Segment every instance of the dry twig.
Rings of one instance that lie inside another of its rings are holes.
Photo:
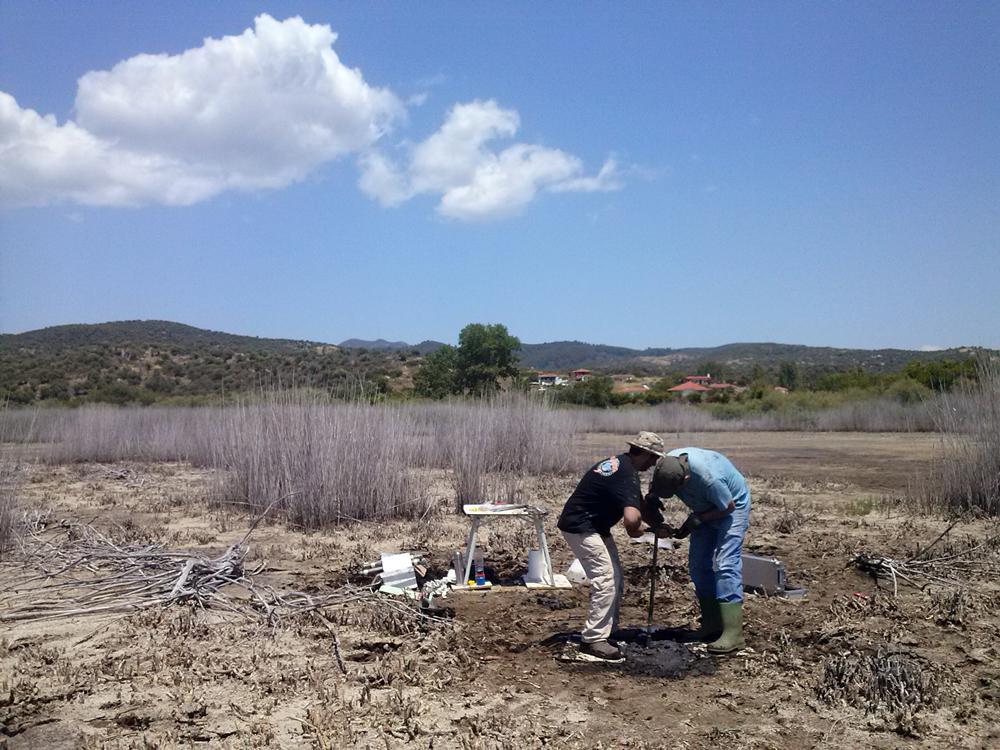
[[[160,544],[114,540],[88,523],[52,522],[39,513],[29,520],[21,546],[20,566],[28,577],[10,578],[0,590],[4,607],[0,612],[0,621],[31,621],[116,612],[132,612],[184,602],[203,609],[219,610],[276,625],[282,616],[317,611],[333,606],[362,602],[423,624],[443,621],[420,611],[415,606],[382,596],[370,587],[346,585],[320,595],[293,590],[278,590],[257,580],[266,565],[245,566],[249,537],[261,520],[282,498],[269,505],[239,540],[214,557],[200,557],[187,552],[164,549]]]

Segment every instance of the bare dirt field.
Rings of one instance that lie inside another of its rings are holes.
[[[977,562],[953,573],[968,585],[938,581],[922,589],[904,581],[879,583],[847,563],[860,551],[906,560],[941,534],[950,522],[914,513],[898,501],[939,446],[931,434],[716,433],[663,436],[672,445],[700,445],[724,451],[750,477],[754,505],[746,548],[785,560],[792,582],[810,589],[801,600],[747,596],[747,650],[731,657],[711,658],[700,648],[663,643],[677,669],[644,669],[638,650],[622,667],[564,662],[565,637],[578,628],[585,614],[587,587],[549,593],[504,586],[489,592],[453,592],[444,602],[455,615],[440,622],[402,615],[365,601],[265,621],[188,605],[42,620],[0,621],[0,748],[155,748],[182,747],[542,748],[994,748],[1000,746],[1000,589],[995,576],[997,527],[984,521],[960,522],[934,549],[943,557]],[[32,462],[26,466],[22,502],[44,514],[35,529],[51,545],[78,533],[60,523],[88,523],[112,540],[142,540],[202,556],[216,556],[246,532],[250,518],[210,506],[213,475],[181,464],[81,464],[55,467]],[[246,565],[262,567],[258,579],[276,589],[324,593],[368,580],[358,572],[382,550],[424,550],[432,573],[443,575],[468,528],[464,520],[449,513],[452,492],[446,473],[428,471],[422,480],[444,511],[421,522],[368,523],[314,533],[267,521],[253,531]],[[524,500],[552,508],[547,529],[557,569],[564,569],[572,557],[553,525],[560,506],[589,462],[623,448],[623,436],[589,435],[579,438],[571,474],[523,479]],[[693,624],[695,609],[683,544],[661,553],[655,621],[661,625]],[[524,571],[530,534],[510,520],[491,522],[483,534],[488,570],[500,580]],[[49,580],[16,555],[0,564],[0,617],[47,596]],[[622,622],[644,625],[650,547],[618,538],[628,581]],[[667,510],[681,520],[678,503]]]

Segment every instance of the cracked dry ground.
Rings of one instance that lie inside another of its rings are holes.
[[[934,450],[931,436],[782,434],[675,436],[671,442],[721,448],[750,474],[755,506],[747,542],[750,550],[783,558],[796,584],[808,586],[809,596],[795,601],[749,596],[746,608],[748,651],[732,658],[696,658],[697,667],[670,679],[614,667],[558,661],[562,645],[545,639],[578,628],[586,608],[586,586],[543,596],[523,589],[452,594],[446,602],[456,613],[451,625],[415,629],[412,622],[361,606],[327,609],[324,620],[308,614],[285,618],[277,628],[180,605],[137,613],[0,624],[0,748],[282,747],[547,748],[983,748],[1000,746],[1000,667],[998,657],[1000,589],[990,580],[961,591],[882,587],[845,564],[860,549],[900,558],[939,535],[946,521],[913,514],[888,500],[902,494],[914,467]],[[208,507],[213,476],[179,464],[27,466],[22,493],[26,506],[175,549],[215,555],[243,534],[248,518]],[[262,577],[273,586],[322,592],[343,584],[382,549],[426,549],[432,569],[442,574],[467,530],[463,521],[445,512],[424,523],[366,524],[310,534],[278,523],[261,525],[251,539],[250,558],[268,563]],[[849,691],[830,692],[831,668],[881,648],[889,648],[933,687],[929,700],[901,712]],[[664,553],[655,606],[658,625],[691,623],[694,609],[682,548]],[[500,577],[523,571],[529,534],[511,522],[494,522],[483,535],[488,563]],[[619,541],[628,580],[623,621],[637,625],[645,621],[649,546]],[[527,498],[557,510],[577,479],[574,473],[523,480]],[[579,443],[578,464],[619,447],[619,436],[588,436]],[[9,585],[25,572],[10,560],[0,564],[0,612],[8,607]],[[450,493],[448,475],[428,472],[422,479],[447,508]],[[958,525],[951,535],[982,540],[997,531],[984,522]],[[554,562],[564,568],[570,553],[551,527]],[[338,633],[346,674],[335,660],[331,626]]]

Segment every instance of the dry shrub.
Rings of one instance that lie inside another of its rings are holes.
[[[432,438],[424,444],[422,462],[426,465],[452,469],[456,511],[460,511],[463,504],[491,501],[512,502],[518,495],[518,476],[564,472],[571,458],[571,441],[574,430],[571,412],[552,409],[541,399],[517,393],[504,393],[474,402],[456,402],[432,406],[412,407],[410,412],[427,410],[415,422],[426,425],[426,414],[431,414],[436,418],[429,428]]]
[[[40,431],[44,438],[52,442],[46,458],[55,463],[83,462],[158,461],[188,461],[197,465],[211,465],[212,438],[226,411],[220,408],[153,407],[94,405],[47,415],[45,427]]]
[[[18,484],[18,467],[11,461],[4,459],[0,459],[0,559],[3,559],[13,546],[16,540],[18,503],[17,504]]]
[[[17,461],[8,453],[4,452],[2,444],[8,442],[17,442],[19,436],[23,435],[24,423],[9,419],[11,410],[5,406],[0,406],[0,559],[3,559],[14,545],[18,528],[18,495],[21,471]]]
[[[976,607],[972,596],[965,587],[933,589],[929,590],[929,612],[937,624],[963,627]]]
[[[817,691],[820,698],[829,704],[845,704],[890,720],[895,730],[905,734],[917,734],[915,716],[922,708],[934,708],[939,705],[940,691],[936,675],[914,657],[893,651],[888,647],[880,646],[872,653],[855,652],[829,657],[824,661]]]
[[[42,410],[35,407],[14,407],[5,402],[0,402],[0,442],[21,444],[28,443],[33,443],[46,440],[52,431],[52,427],[59,419],[60,411],[53,409]]]
[[[902,403],[892,397],[880,397],[845,404],[827,409],[821,410],[810,416],[813,421],[812,427],[794,426],[790,429],[813,429],[821,431],[881,432],[906,432],[933,431],[935,427],[934,416],[934,401],[930,400],[913,403]]]
[[[773,521],[772,528],[777,532],[783,534],[790,534],[795,532],[805,523],[810,520],[810,516],[808,516],[796,508],[789,505],[783,501],[778,517]]]
[[[419,616],[419,610],[415,604],[409,601],[400,601],[398,605],[388,606],[383,603],[375,603],[365,600],[326,610],[326,617],[336,625],[347,626],[372,634],[376,633],[394,636],[405,636],[420,632],[427,627],[434,626],[435,622]]]
[[[856,592],[852,594],[845,594],[833,600],[829,608],[830,613],[836,617],[838,621],[848,622],[880,617],[892,620],[904,617],[899,607],[899,600],[895,597],[876,591],[870,594]]]
[[[333,405],[320,402],[313,395],[288,392],[273,395],[268,401],[228,408],[215,430],[213,464],[228,470],[227,496],[260,513],[279,499],[291,521],[310,528],[348,521],[421,517],[430,511],[429,499],[421,495],[409,471],[414,462],[404,421],[398,410],[390,407],[373,408],[362,404]]]
[[[260,511],[279,498],[292,521],[310,527],[355,520],[421,517],[430,510],[433,501],[421,495],[411,470],[423,467],[453,469],[457,505],[517,495],[510,478],[563,470],[571,454],[572,421],[567,412],[551,409],[544,401],[521,394],[501,394],[484,400],[436,404],[376,405],[365,403],[334,403],[320,393],[304,391],[278,391],[261,394],[252,401],[224,407],[182,408],[93,406],[60,413],[46,428],[55,442],[48,456],[54,462],[185,461],[226,471],[220,498]]]
[[[651,430],[663,433],[683,432],[758,431],[838,431],[893,432],[933,431],[936,425],[934,418],[936,400],[930,400],[904,404],[889,396],[862,399],[825,408],[819,404],[799,407],[785,407],[737,417],[717,416],[705,409],[688,403],[671,401],[652,406],[628,406],[618,409],[581,408],[569,410],[576,430],[582,432],[632,433],[641,430]]]
[[[980,361],[978,381],[943,399],[937,416],[938,428],[943,435],[944,444],[941,458],[933,463],[930,481],[921,491],[922,504],[932,510],[957,514],[970,511],[993,517],[1000,517],[1000,365],[996,360],[984,359]]]

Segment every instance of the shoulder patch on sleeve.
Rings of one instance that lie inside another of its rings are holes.
[[[594,472],[606,477],[608,477],[616,473],[620,466],[620,460],[616,457],[612,457],[603,461],[594,468]]]

